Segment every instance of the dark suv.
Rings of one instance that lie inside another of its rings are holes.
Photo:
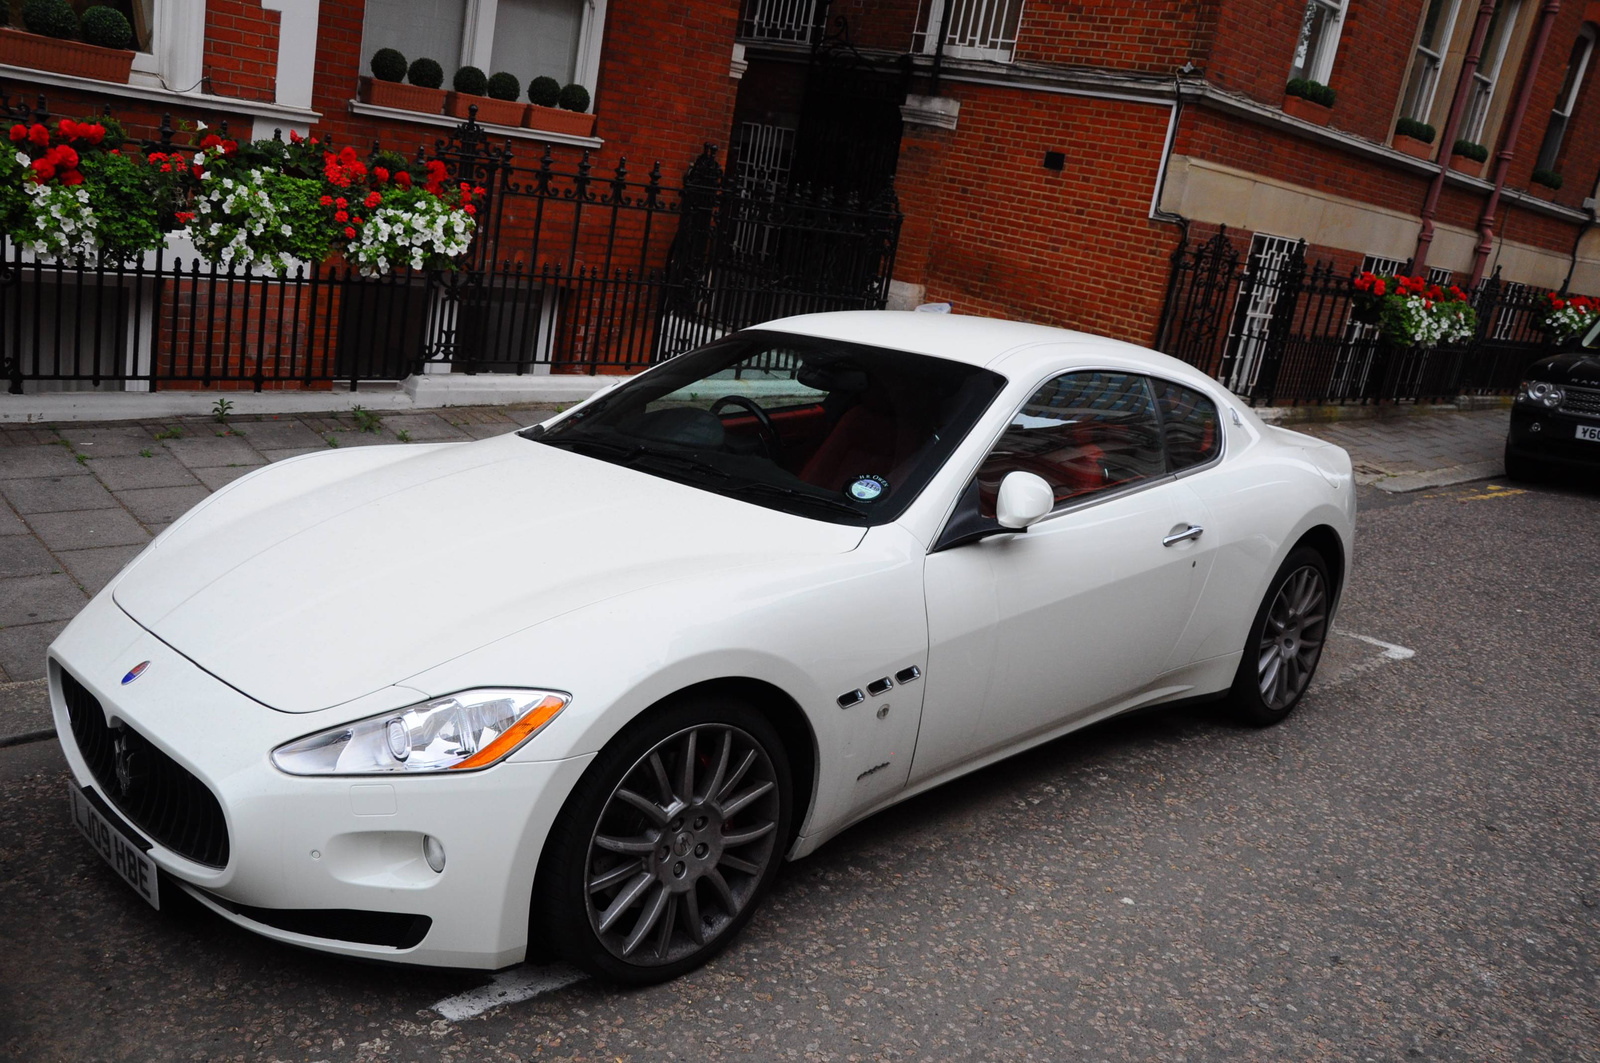
[[[1530,366],[1514,400],[1505,452],[1505,466],[1508,479],[1532,480],[1553,471],[1567,471],[1600,478],[1600,349],[1600,324],[1569,350],[1540,360]]]

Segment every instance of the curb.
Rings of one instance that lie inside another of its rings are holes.
[[[1364,405],[1311,405],[1253,408],[1253,412],[1264,422],[1278,426],[1372,420],[1387,421],[1407,420],[1413,417],[1501,410],[1508,410],[1513,402],[1508,396],[1465,396],[1453,404],[1417,405],[1412,404]]]
[[[1430,488],[1451,486],[1471,481],[1504,477],[1504,463],[1499,458],[1485,461],[1438,469],[1393,475],[1371,483],[1372,487],[1390,493],[1403,494]]]
[[[0,684],[0,749],[55,738],[47,679],[37,679]]]

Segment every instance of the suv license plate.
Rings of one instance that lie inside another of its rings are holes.
[[[1576,429],[1576,435],[1578,439],[1587,441],[1600,442],[1600,426],[1584,425],[1579,425]]]
[[[157,867],[151,859],[127,838],[122,829],[101,813],[82,790],[69,782],[68,786],[73,822],[98,852],[138,895],[159,911],[159,900]]]

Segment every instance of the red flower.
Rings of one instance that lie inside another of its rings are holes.
[[[47,146],[50,142],[50,137],[48,129],[42,124],[38,123],[34,123],[28,130],[28,136],[30,141],[34,144],[40,146]]]
[[[386,167],[378,166],[373,168],[372,173],[375,179],[380,183],[385,183],[389,180],[390,172]]]
[[[161,165],[161,172],[167,173],[172,171],[172,167],[170,163]]]
[[[222,147],[223,151],[226,156],[231,156],[237,153],[238,149],[238,144],[236,140],[230,139],[222,142]]]
[[[364,201],[365,206],[369,209],[376,208],[381,201],[381,194],[375,191],[371,191],[367,196]]]
[[[357,236],[356,230],[352,227],[347,226],[343,232],[347,239],[353,239]]]
[[[108,154],[120,156],[120,149],[113,148],[109,150]]]
[[[349,166],[357,161],[357,154],[352,146],[346,146],[340,152],[338,156],[339,162],[345,166]]]
[[[79,126],[79,134],[91,144],[98,145],[104,140],[106,133],[104,126],[100,122],[89,125]]]
[[[58,134],[62,137],[68,139],[76,138],[79,134],[77,124],[69,118],[62,118],[58,124]]]
[[[195,216],[193,212],[181,211],[175,213],[176,220],[183,224],[188,224]]]
[[[1386,295],[1387,287],[1383,280],[1377,278],[1373,285],[1373,293],[1378,296]]]
[[[469,215],[476,215],[476,207],[471,204],[466,204],[463,209]]]
[[[358,226],[364,224],[364,219],[358,216],[357,216],[352,219],[354,224]]]
[[[290,142],[293,144],[297,144],[301,142],[303,138],[296,130],[291,129],[289,133]]]
[[[55,155],[55,160],[58,166],[65,169],[72,169],[77,167],[79,163],[79,156],[75,149],[65,145],[59,145],[51,150],[51,154]]]
[[[9,132],[10,138],[13,143],[18,143],[28,138],[28,128],[20,123],[12,125]]]
[[[1560,311],[1566,307],[1566,302],[1558,297],[1552,296],[1551,299],[1551,304],[1554,310]]]
[[[407,171],[399,171],[395,176],[395,181],[404,189],[409,189],[412,185],[412,179],[411,174]]]
[[[208,134],[200,143],[201,149],[208,151],[223,144],[222,139],[218,134]]]
[[[74,186],[82,184],[84,179],[80,171],[73,169],[68,171],[60,176],[61,184],[69,186]]]
[[[335,200],[335,204],[338,208],[342,209],[348,206],[347,200],[343,197],[340,197]]]
[[[324,194],[319,201],[321,206],[331,206],[333,202],[332,196]]]
[[[344,222],[348,220],[348,215],[346,211],[342,210],[337,210],[334,215],[334,219],[338,222]]]
[[[486,189],[480,186],[474,188],[473,191],[474,196],[482,196],[486,194]]]

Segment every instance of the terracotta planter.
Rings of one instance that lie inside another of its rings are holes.
[[[77,41],[56,39],[0,26],[0,63],[104,81],[124,84],[128,82],[135,53],[130,50],[104,48]]]
[[[447,93],[443,90],[401,83],[383,81],[363,76],[360,80],[359,95],[360,101],[375,105],[429,114],[442,114]]]
[[[1471,159],[1459,154],[1451,154],[1449,167],[1472,177],[1481,177],[1485,162]]]
[[[1413,157],[1425,160],[1432,160],[1434,149],[1433,144],[1404,134],[1396,134],[1393,139],[1392,145],[1396,150]]]
[[[469,108],[477,106],[476,120],[480,123],[513,126],[523,125],[523,115],[529,105],[518,102],[500,100],[484,96],[472,95],[450,91],[446,97],[445,113],[463,119],[469,118]]]
[[[1539,198],[1549,201],[1554,201],[1558,194],[1559,190],[1534,182],[1530,182],[1529,189],[1530,193]]]
[[[534,104],[529,104],[523,125],[531,129],[545,132],[587,137],[592,136],[595,124],[595,115]]]
[[[1328,126],[1333,109],[1298,96],[1285,95],[1282,108],[1285,113],[1320,126]]]

